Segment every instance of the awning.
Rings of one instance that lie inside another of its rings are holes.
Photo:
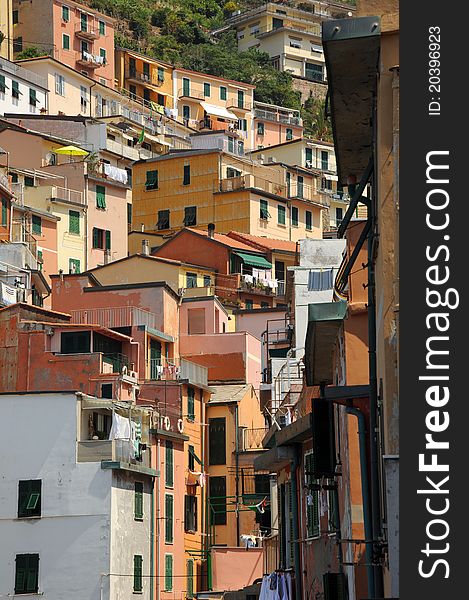
[[[272,264],[263,257],[254,255],[247,254],[240,252],[235,252],[235,254],[241,258],[246,265],[252,266],[256,268],[269,270],[272,269]]]
[[[201,107],[208,113],[206,114],[217,116],[223,118],[237,121],[238,117],[233,113],[222,107],[206,103],[207,102],[201,102]]]
[[[366,168],[372,154],[373,142],[373,131],[372,120],[377,86],[380,45],[380,18],[375,16],[324,21],[322,25],[322,37],[327,73],[338,176],[341,184],[347,185],[349,176],[356,176],[358,181]]]

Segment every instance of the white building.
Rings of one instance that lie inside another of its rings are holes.
[[[1,57],[0,58],[0,115],[4,115],[9,113],[22,114],[36,114],[45,113],[47,110],[48,88],[46,79],[39,75]]]
[[[0,394],[2,422],[11,426],[4,428],[0,443],[0,453],[2,457],[2,475],[0,489],[0,597],[41,594],[45,600],[129,600],[134,592],[144,599],[150,600],[152,588],[151,543],[152,537],[151,496],[155,471],[150,468],[149,449],[142,450],[141,462],[130,457],[131,442],[123,439],[108,440],[108,431],[115,414],[129,415],[129,408],[123,404],[68,392]],[[142,423],[142,443],[148,434],[148,413],[132,405],[132,420]],[[17,436],[21,427],[21,442]]]

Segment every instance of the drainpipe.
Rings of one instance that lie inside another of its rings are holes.
[[[293,528],[292,537],[294,541],[294,559],[295,581],[295,590],[296,600],[301,600],[302,596],[302,583],[300,563],[300,539],[298,505],[299,494],[298,485],[298,473],[297,473],[300,462],[299,457],[300,450],[298,446],[294,446],[294,458],[291,462],[291,498]]]
[[[153,478],[151,486],[151,495],[150,499],[151,503],[150,524],[150,600],[154,600],[154,543],[155,537],[154,533],[155,529],[154,508],[154,493],[155,481]]]
[[[366,563],[368,590],[368,594],[369,598],[375,598],[374,591],[375,586],[374,581],[373,552],[373,531],[370,506],[370,496],[367,459],[367,445],[366,424],[365,417],[359,409],[351,407],[346,407],[346,413],[357,417],[358,422],[359,444],[361,485],[362,489],[363,509],[364,528],[366,544]]]
[[[159,575],[160,569],[160,521],[161,523],[160,514],[160,477],[157,478],[156,493],[156,506],[158,513],[156,521],[156,538],[157,542],[156,563],[157,568],[156,587],[156,600],[160,600],[160,579]],[[160,439],[158,435],[157,442],[157,469],[159,469],[160,461]]]
[[[241,545],[240,544],[240,517],[238,508],[239,494],[239,443],[238,424],[239,416],[238,412],[239,408],[237,403],[235,406],[235,468],[236,472],[235,479],[236,509],[236,524],[237,546]]]

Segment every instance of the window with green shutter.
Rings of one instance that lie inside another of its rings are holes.
[[[187,561],[187,588],[186,597],[189,598],[193,598],[194,596],[194,587],[193,583],[194,567],[194,561],[191,559]]]
[[[306,211],[305,214],[306,230],[311,231],[312,229],[312,212],[310,211]]]
[[[80,273],[80,260],[71,258],[69,260],[69,274],[76,274]]]
[[[97,208],[104,209],[106,209],[105,191],[105,187],[101,185],[96,185],[96,204]]]
[[[289,141],[293,139],[293,130],[291,128],[287,128],[286,131],[286,140]]]
[[[35,107],[37,104],[37,93],[35,89],[30,88],[29,91],[29,103],[30,105]]]
[[[39,558],[39,554],[17,554],[15,561],[15,594],[19,594],[38,593]]]
[[[211,93],[211,87],[210,83],[205,83],[203,84],[204,92],[204,96],[206,97],[210,97]]]
[[[292,226],[298,226],[299,220],[299,209],[296,207],[292,206],[291,209],[291,222]]]
[[[80,215],[79,211],[69,210],[69,233],[79,235],[80,233]]]
[[[237,97],[237,104],[238,108],[244,108],[244,91],[238,90]]]
[[[132,205],[131,203],[127,203],[127,221],[128,225],[131,225],[132,223]]]
[[[283,225],[287,224],[286,223],[286,207],[282,205],[278,205],[278,224]]]
[[[186,78],[183,78],[183,96],[189,97],[190,95],[190,79]]]
[[[32,233],[40,235],[42,232],[42,221],[41,217],[34,215],[32,217]]]
[[[18,490],[18,518],[33,517],[41,516],[41,494],[42,480],[27,480],[23,481],[19,481]]]
[[[110,250],[111,248],[111,231],[107,230],[105,232],[105,250]]]
[[[193,421],[195,420],[195,389],[192,387],[188,387],[187,392],[187,400],[188,404],[187,415],[188,420]]]
[[[4,75],[0,75],[0,93],[5,93],[6,91],[6,82],[5,77]]]
[[[104,48],[100,48],[100,57],[103,58],[104,64],[106,64],[106,50]]]
[[[34,187],[35,183],[35,181],[34,177],[29,176],[25,176],[24,179],[24,186],[27,187]]]
[[[7,199],[3,197],[1,199],[1,225],[3,226],[7,226],[8,222],[8,206]]]
[[[165,78],[165,73],[164,68],[160,67],[158,67],[157,72],[157,78],[160,83],[164,82]]]
[[[195,450],[193,445],[189,445],[188,448],[188,466],[189,470],[194,471],[195,467],[195,458],[194,456]]]
[[[314,469],[314,456],[313,452],[306,453],[304,458],[305,480],[306,485],[309,489],[306,499],[306,528],[307,538],[319,537],[320,531],[319,502],[319,481],[313,477]]]
[[[174,516],[173,512],[174,504],[174,500],[173,495],[169,494],[165,494],[165,543],[173,543],[173,524]]]
[[[313,164],[313,152],[312,148],[306,148],[305,151],[305,158],[306,164],[304,165],[308,168],[312,168]]]
[[[68,50],[70,50],[70,36],[66,34],[62,34],[62,45],[63,49]]]
[[[65,6],[62,6],[62,20],[66,22],[68,22],[70,17],[70,11],[69,7]]]
[[[135,482],[134,508],[134,520],[143,520],[143,482]]]
[[[220,100],[222,100],[226,101],[227,99],[227,88],[224,86],[220,86]]]
[[[143,559],[142,555],[134,555],[134,571],[133,592],[141,592],[143,589]]]
[[[16,99],[19,99],[20,94],[19,87],[19,82],[12,80],[12,97]]]
[[[43,252],[42,250],[38,250],[37,253],[37,258],[39,272],[43,270]]]
[[[146,179],[145,186],[147,191],[150,190],[154,190],[158,189],[158,170],[154,170],[150,171],[146,171]]]
[[[165,554],[165,574],[164,587],[164,591],[173,591],[173,556],[170,554]]]
[[[166,448],[165,449],[165,483],[166,487],[173,487],[174,483],[174,453],[173,444],[171,441],[167,440],[165,444]]]
[[[103,249],[104,245],[104,230],[97,228],[93,228],[92,237],[92,247],[95,249]]]
[[[334,533],[338,530],[339,526],[339,518],[338,495],[336,486],[334,489],[328,489],[328,514],[329,532]],[[330,483],[334,483],[332,480]]]
[[[298,184],[297,195],[299,198],[303,198],[304,196],[304,179],[302,176],[298,176],[297,180]]]
[[[100,35],[105,35],[105,22],[100,20],[99,23],[99,31]]]
[[[260,211],[259,218],[263,220],[267,220],[270,216],[269,212],[268,211],[268,201],[264,199],[260,199]]]

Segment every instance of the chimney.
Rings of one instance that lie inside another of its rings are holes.
[[[110,250],[105,250],[104,255],[104,265],[108,264],[110,261],[110,259],[111,255]]]
[[[208,237],[213,239],[214,237],[215,228],[215,224],[213,223],[209,223],[208,226]]]
[[[150,254],[149,244],[149,240],[143,239],[142,242],[142,254],[146,256],[149,256]]]

